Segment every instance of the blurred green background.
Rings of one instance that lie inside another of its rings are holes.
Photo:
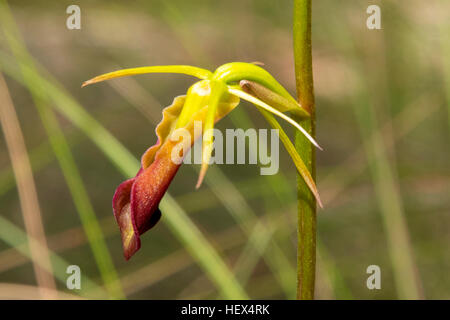
[[[213,165],[202,188],[194,190],[199,166],[183,165],[170,187],[162,208],[162,222],[142,237],[142,248],[128,263],[123,259],[120,235],[111,211],[111,197],[119,183],[134,174],[139,156],[155,141],[154,126],[160,119],[162,109],[196,80],[180,75],[148,75],[115,80],[81,89],[82,82],[96,75],[122,68],[151,65],[188,64],[211,69],[230,61],[260,61],[295,96],[292,38],[292,1],[251,0],[51,1],[9,1],[9,11],[2,0],[0,24],[0,65],[4,78],[8,89],[27,148],[18,158],[29,156],[38,198],[30,214],[40,213],[51,258],[58,297],[153,299],[221,298],[294,299],[296,282],[296,170],[285,150],[280,147],[280,172],[274,176],[260,176],[258,166]],[[326,150],[317,154],[317,182],[325,207],[318,211],[318,268],[316,294],[317,299],[386,299],[409,298],[450,299],[450,150],[450,2],[445,0],[375,1],[350,1],[316,0],[313,4],[313,60],[317,115],[317,140]],[[4,130],[12,122],[4,121],[0,138],[0,298],[40,298],[34,268],[41,263],[28,249],[22,205],[31,199],[20,199],[11,162],[11,147],[6,144]],[[218,128],[269,127],[254,107],[244,103],[218,124]],[[66,265],[77,265],[81,268],[82,290],[69,290],[66,286]],[[382,30],[366,29],[367,7],[373,3],[381,6]],[[66,8],[73,3],[81,7],[81,30],[66,29]],[[381,267],[381,290],[369,290],[366,285],[368,265]],[[8,103],[0,100],[1,109]]]

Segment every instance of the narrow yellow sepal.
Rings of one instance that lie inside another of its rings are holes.
[[[205,69],[191,66],[183,65],[168,65],[166,66],[155,66],[143,67],[124,69],[100,75],[86,81],[82,85],[82,87],[92,84],[116,78],[135,75],[153,73],[172,73],[183,74],[192,76],[196,77],[200,79],[208,79],[213,75],[210,71]]]

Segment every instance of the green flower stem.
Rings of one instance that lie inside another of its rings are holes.
[[[310,118],[299,122],[302,127],[313,137],[315,136],[315,115],[313,85],[311,44],[311,0],[294,0],[294,19],[293,26],[294,46],[295,68],[297,92],[299,104],[310,113]],[[316,259],[316,200],[300,175],[298,175],[297,181],[298,213],[298,236],[297,259],[297,299],[306,300],[310,300],[314,298],[315,275]],[[304,136],[297,131],[296,136],[295,144],[297,152],[304,161],[314,180],[315,178],[315,152],[314,148]]]

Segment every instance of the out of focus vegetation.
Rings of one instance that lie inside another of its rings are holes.
[[[112,216],[111,201],[116,186],[133,172],[135,163],[117,146],[124,145],[137,159],[155,140],[154,127],[160,118],[160,111],[193,82],[191,78],[173,75],[151,75],[117,80],[81,89],[82,82],[96,75],[121,68],[165,64],[191,64],[211,69],[230,61],[259,61],[293,93],[295,83],[292,46],[292,1],[252,0],[209,1],[205,0],[76,1],[81,8],[82,30],[66,29],[66,9],[73,1],[33,1],[9,0],[10,13],[3,12],[0,27],[0,70],[4,75],[20,124],[33,172],[45,232],[60,298],[68,294],[82,297],[143,299],[206,298],[230,297],[226,276],[232,274],[249,298],[282,299],[295,297],[296,223],[295,169],[284,150],[280,150],[281,166],[277,176],[260,176],[257,166],[213,165],[201,190],[195,191],[198,166],[183,165],[169,189],[171,198],[164,207],[178,213],[163,212],[163,222],[142,237],[142,250],[127,263],[123,258],[119,231]],[[316,296],[320,299],[390,299],[414,297],[450,299],[450,165],[450,2],[445,0],[376,1],[382,9],[382,30],[366,29],[366,8],[375,1],[350,1],[316,0],[313,5],[313,57],[317,111],[317,139],[326,151],[318,153],[317,178],[325,208],[318,212],[319,257]],[[9,153],[2,130],[0,146],[0,297],[22,298],[39,297],[34,288],[38,285],[27,245],[24,222]],[[268,127],[256,110],[245,104],[217,126],[221,128]],[[79,265],[82,273],[82,290],[66,289],[66,265]],[[366,267],[379,264],[382,274],[382,290],[366,289]],[[107,137],[76,107],[81,107],[112,135]],[[194,222],[202,236],[191,238],[189,231],[182,229]],[[13,40],[26,45],[28,57]],[[34,71],[22,73],[33,59]],[[219,264],[210,263],[217,252],[221,259]],[[13,22],[2,19],[12,12]],[[22,40],[12,31],[16,25]],[[60,137],[62,131],[66,140],[48,138]]]

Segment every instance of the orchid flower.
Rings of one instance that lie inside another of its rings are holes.
[[[214,124],[238,106],[240,99],[250,102],[257,107],[272,126],[280,130],[280,137],[299,172],[320,204],[320,200],[315,183],[303,162],[291,142],[278,123],[274,115],[286,121],[300,131],[317,147],[321,149],[315,140],[292,118],[284,113],[289,112],[299,119],[309,118],[309,113],[265,70],[256,64],[239,62],[223,64],[213,72],[197,67],[180,65],[164,66],[154,66],[125,69],[101,75],[83,83],[83,87],[87,85],[115,78],[133,75],[152,73],[178,73],[193,76],[201,79],[189,88],[186,95],[176,97],[171,105],[163,109],[161,122],[156,127],[157,142],[144,153],[141,159],[141,168],[135,177],[125,181],[118,186],[113,198],[113,211],[121,232],[124,254],[127,261],[140,247],[140,236],[156,224],[162,215],[157,207],[181,164],[172,160],[172,152],[181,145],[182,152],[188,150],[200,136],[195,136],[194,122],[201,121],[203,127],[202,154],[202,164],[196,187],[200,187],[206,172],[213,148],[213,133]],[[191,138],[180,142],[171,138],[179,127],[188,130]]]

